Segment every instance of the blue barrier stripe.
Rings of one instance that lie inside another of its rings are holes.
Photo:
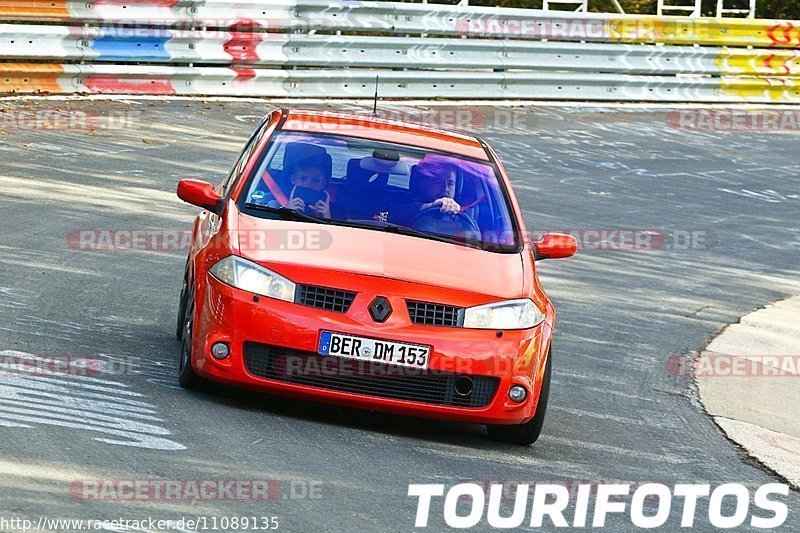
[[[119,60],[170,60],[170,55],[166,48],[166,44],[171,38],[167,36],[161,37],[137,37],[130,38],[105,37],[94,40],[92,47],[99,55],[97,59],[102,61]]]

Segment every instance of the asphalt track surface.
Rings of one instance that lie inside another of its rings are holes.
[[[108,362],[111,373],[84,380],[69,377],[26,379],[0,374],[0,513],[3,517],[120,518],[215,516],[278,516],[283,531],[412,531],[417,500],[406,496],[409,483],[457,483],[463,480],[521,482],[744,483],[753,488],[776,479],[730,444],[699,407],[691,379],[668,370],[672,355],[690,359],[720,328],[753,308],[800,292],[800,179],[797,168],[798,132],[685,131],[670,125],[667,110],[527,107],[515,110],[515,125],[508,126],[508,108],[472,108],[475,123],[506,164],[531,230],[652,229],[667,236],[661,249],[646,251],[585,250],[573,259],[539,263],[539,274],[558,311],[552,391],[543,436],[534,447],[524,448],[489,441],[484,428],[332,407],[221,388],[210,394],[189,393],[176,387],[178,346],[173,325],[186,250],[108,252],[79,250],[68,238],[71,231],[97,229],[187,229],[197,210],[174,196],[176,183],[183,176],[221,181],[267,103],[152,102],[0,102],[12,111],[54,109],[107,113],[130,112],[135,119],[125,130],[17,129],[0,138],[0,350],[52,356],[94,356]],[[256,479],[278,480],[283,491],[275,501],[142,501],[86,500],[69,492],[76,479]],[[800,531],[800,497],[791,492],[785,531]],[[629,515],[608,515],[607,530],[632,531]],[[685,232],[704,236],[690,248],[670,245]],[[444,529],[440,503],[432,506],[430,530]],[[695,528],[712,531],[701,503]],[[676,504],[666,530],[677,530],[680,508]],[[310,486],[318,497],[301,497]]]

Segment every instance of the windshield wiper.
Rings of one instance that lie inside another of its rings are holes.
[[[275,214],[284,220],[299,221],[326,224],[331,224],[333,221],[329,219],[306,214],[302,212],[284,207],[279,207],[279,208],[250,203],[246,203],[245,208],[261,211]]]

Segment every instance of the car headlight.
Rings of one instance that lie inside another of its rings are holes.
[[[463,327],[481,329],[526,329],[531,328],[541,323],[546,318],[531,299],[520,299],[500,302],[468,308],[464,312]]]
[[[237,256],[228,256],[215,264],[210,270],[211,274],[223,283],[248,292],[291,302],[295,299],[296,284],[282,276],[264,267]]]

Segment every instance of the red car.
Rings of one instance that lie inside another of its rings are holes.
[[[549,234],[531,243],[505,171],[493,150],[478,136],[365,116],[277,109],[262,119],[227,178],[218,186],[195,180],[181,180],[177,192],[181,199],[203,209],[195,221],[180,301],[177,334],[182,343],[179,370],[179,384],[190,389],[218,382],[289,396],[381,411],[484,424],[493,438],[529,445],[539,437],[545,415],[552,365],[550,349],[556,311],[537,280],[535,260],[573,256],[578,244],[570,235]]]

